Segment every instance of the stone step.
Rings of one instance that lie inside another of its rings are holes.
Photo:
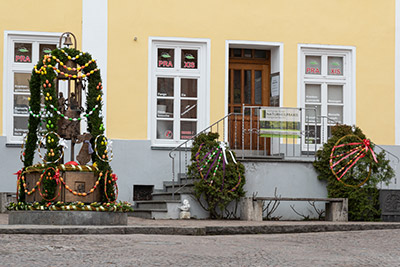
[[[196,179],[190,178],[189,177],[187,178],[180,179],[180,181],[181,185],[186,184],[195,184],[193,183],[197,181],[200,179]]]
[[[181,183],[180,183],[176,181],[174,183],[171,181],[164,181],[163,183],[164,189],[167,186],[172,186],[174,184],[175,187],[177,187],[185,185],[193,186],[195,181],[197,181],[197,179],[189,179],[181,181]]]
[[[175,192],[175,194],[178,193],[182,194],[183,193],[189,194],[193,193],[194,184],[188,184],[184,186],[176,186],[175,184],[174,188],[170,185],[165,186],[165,191],[169,193]]]
[[[152,195],[152,200],[180,200],[181,198],[180,193],[178,193],[174,194],[174,198],[172,195],[172,192],[167,192],[163,191],[161,192],[154,192]]]
[[[155,219],[155,215],[152,213],[156,213],[158,216],[156,217],[161,217],[158,215],[166,213],[165,214],[165,217],[168,212],[168,210],[166,209],[139,209],[135,208],[133,212],[130,212],[129,211],[128,216],[133,217],[137,217],[147,219]]]
[[[135,207],[139,209],[147,209],[151,210],[156,209],[166,209],[168,203],[180,203],[180,200],[149,200],[147,201],[135,201]]]

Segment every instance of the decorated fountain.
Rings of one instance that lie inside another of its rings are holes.
[[[29,118],[28,132],[23,143],[20,158],[23,165],[22,169],[17,172],[17,203],[10,204],[8,210],[43,211],[98,211],[121,212],[132,210],[129,203],[117,203],[118,193],[117,176],[109,165],[113,158],[112,147],[112,141],[106,137],[102,113],[102,105],[103,87],[100,72],[96,62],[89,53],[82,52],[76,49],[76,37],[70,31],[61,35],[58,48],[43,56],[34,68],[30,79]],[[84,120],[87,125],[86,132],[81,133],[81,124]],[[75,160],[75,145],[80,143],[81,147]],[[70,160],[66,162],[65,155],[69,148]],[[41,162],[34,165],[35,153]],[[15,214],[10,213],[10,223]],[[72,47],[72,36],[74,40],[75,48]]]

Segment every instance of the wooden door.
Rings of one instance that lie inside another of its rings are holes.
[[[244,117],[238,116],[230,119],[229,125],[229,142],[232,149],[242,149],[243,145],[242,135],[244,137],[244,149],[258,150],[265,150],[269,155],[269,139],[259,137],[258,132],[259,128],[258,121],[258,106],[269,106],[270,100],[270,66],[269,51],[265,51],[265,58],[254,58],[255,50],[242,49],[242,55],[245,55],[245,50],[252,52],[253,58],[240,57],[242,58],[231,56],[229,66],[229,112],[241,113],[243,105],[255,107],[250,109],[245,109]],[[244,136],[242,127],[243,121],[244,118]]]

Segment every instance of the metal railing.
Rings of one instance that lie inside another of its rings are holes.
[[[199,135],[203,133],[212,132],[216,132],[220,134],[220,140],[225,142],[228,128],[225,126],[229,123],[228,118],[235,116],[241,115],[241,113],[230,113],[211,125],[199,132],[190,139],[187,140],[176,147],[169,152],[169,156],[172,161],[172,191],[173,189],[172,197],[173,199],[175,193],[179,192],[183,187],[178,188],[175,192],[175,177],[181,186],[182,174],[184,174],[186,179],[184,186],[187,184],[187,169],[189,164],[189,160],[191,156],[191,149],[193,140]],[[177,163],[174,161],[177,159]]]
[[[302,140],[308,140],[308,142],[314,142],[313,133],[317,132],[317,121],[309,120],[306,115],[305,129],[301,129],[299,138],[280,137],[268,138],[260,136],[260,127],[259,114],[260,106],[243,106],[241,113],[230,113],[198,133],[170,151],[169,156],[172,162],[172,184],[173,196],[187,184],[187,170],[190,163],[192,142],[199,134],[210,132],[215,132],[219,133],[219,140],[228,143],[230,148],[236,152],[237,156],[242,158],[249,157],[277,158],[298,157],[309,157],[315,154],[317,146],[308,144],[302,148]],[[292,108],[300,111],[302,120],[304,119],[303,113],[304,109]],[[316,109],[312,109],[315,119],[317,116]],[[175,190],[176,181],[181,187]],[[186,178],[185,182],[182,187],[182,181]],[[312,132],[311,127],[315,127]],[[304,124],[300,121],[300,125]],[[302,151],[307,153],[301,153]]]
[[[260,112],[263,108],[274,109],[274,107],[242,106],[242,113],[230,113],[198,133],[170,151],[169,156],[172,161],[172,179],[173,195],[187,185],[188,181],[187,173],[188,167],[191,162],[191,151],[193,140],[202,133],[215,132],[219,133],[219,140],[228,143],[231,150],[235,151],[237,157],[242,159],[249,158],[259,158],[274,160],[313,160],[317,151],[331,136],[330,128],[337,124],[338,120],[325,116],[319,115],[317,107],[313,108],[282,108],[276,107],[277,110],[282,109],[291,109],[299,112],[300,119],[298,135],[278,135],[271,137],[264,137],[261,130]],[[392,159],[398,164],[400,161],[398,157],[392,153],[387,151],[387,157]],[[175,182],[178,181],[180,186],[175,192]],[[184,184],[181,183],[184,178],[186,179]]]

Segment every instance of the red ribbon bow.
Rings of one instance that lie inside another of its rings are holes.
[[[112,176],[112,179],[115,183],[118,179],[117,175],[113,173],[111,176]]]
[[[369,139],[365,139],[364,138],[363,143],[365,147],[365,153],[369,152],[367,151],[370,150],[372,155],[375,162],[378,163],[378,162],[373,150],[372,150],[370,146],[371,144],[370,140]]]
[[[22,173],[22,170],[17,171],[19,172],[14,173],[14,175],[17,175],[17,179],[19,179]]]
[[[57,184],[59,184],[60,180],[59,177],[60,179],[60,173],[58,169],[57,168],[56,174],[55,172],[54,178]]]

